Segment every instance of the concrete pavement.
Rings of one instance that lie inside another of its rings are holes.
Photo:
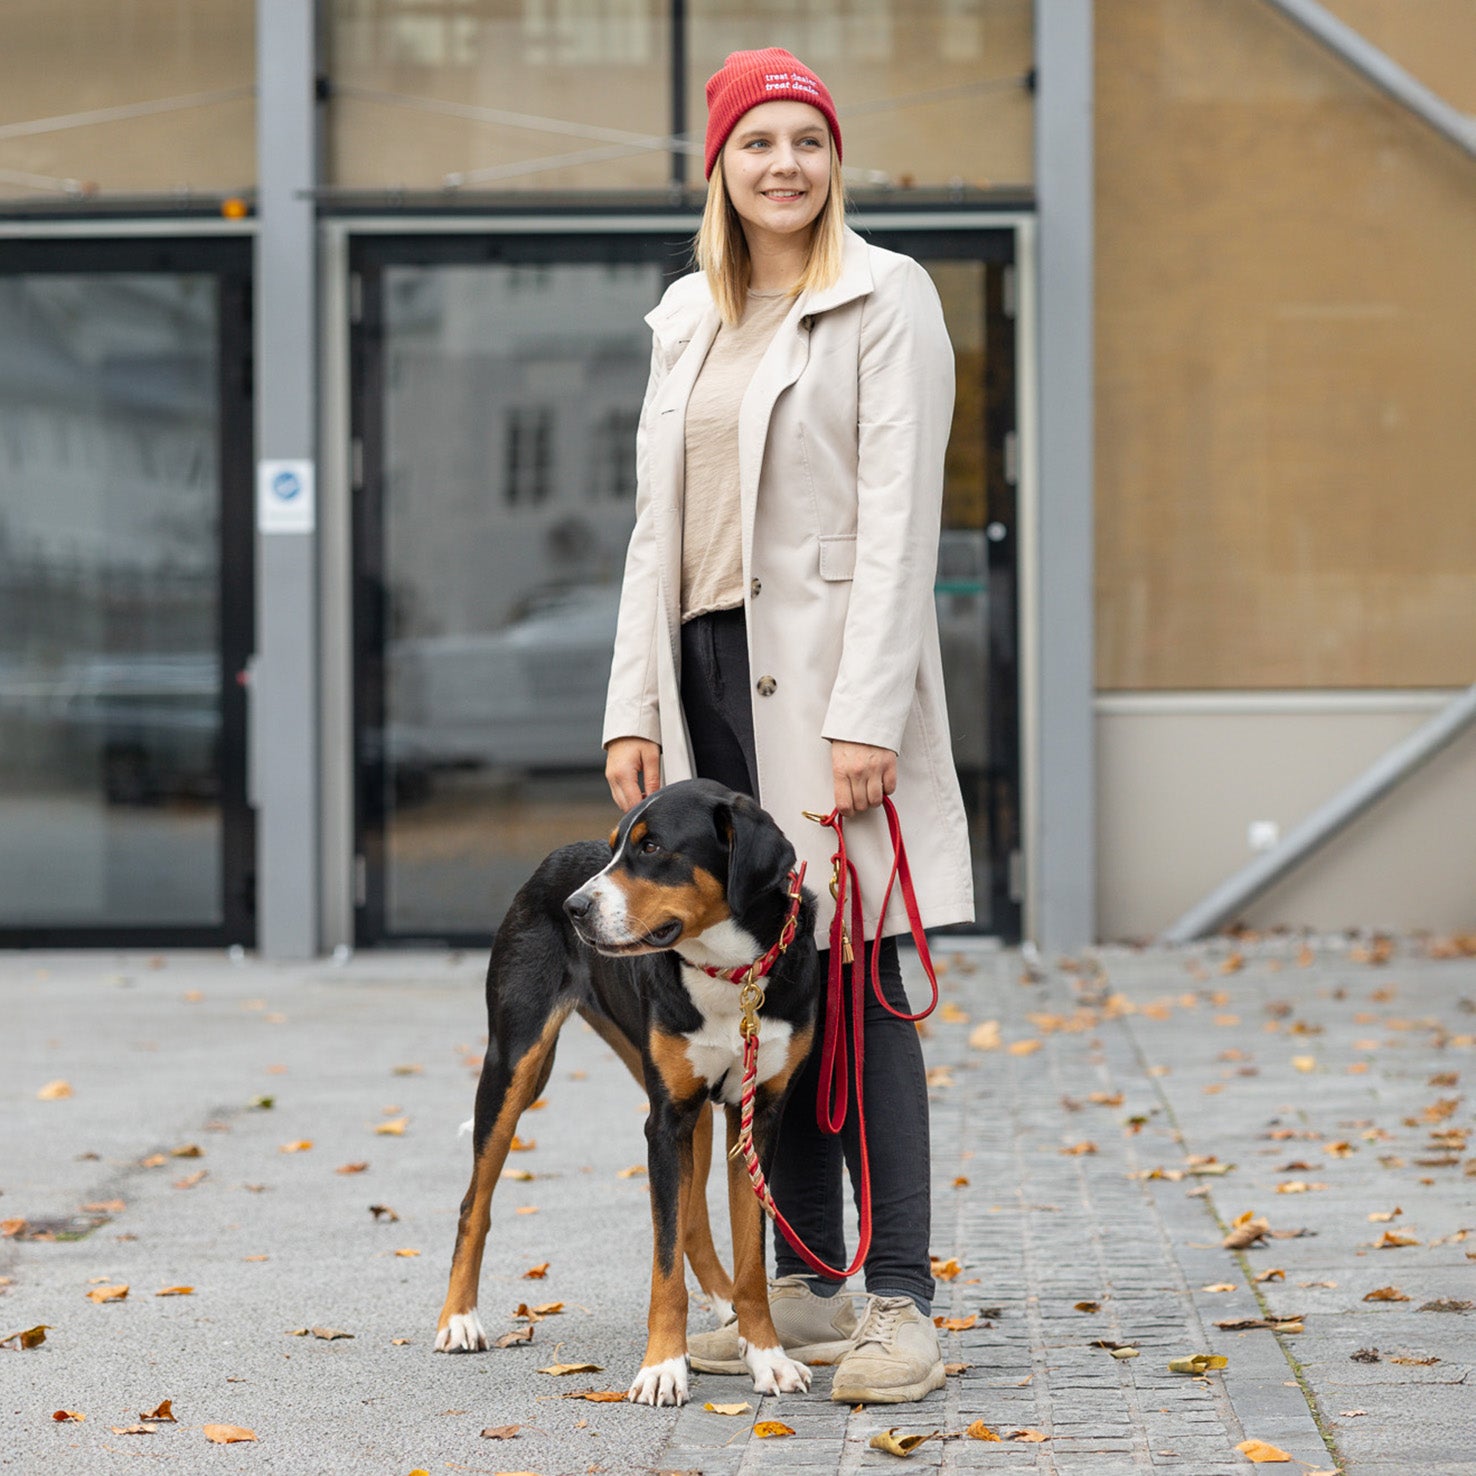
[[[500,1185],[482,1285],[482,1315],[493,1333],[515,1329],[518,1305],[564,1304],[534,1325],[532,1343],[467,1358],[430,1352],[470,1150],[455,1128],[469,1114],[483,1030],[480,956],[380,954],[290,968],[207,956],[0,955],[0,1222],[0,1334],[49,1323],[41,1347],[0,1350],[0,1470],[103,1473],[161,1460],[179,1469],[301,1473],[771,1471],[891,1469],[896,1460],[866,1443],[885,1428],[941,1435],[917,1448],[911,1469],[1217,1475],[1253,1469],[1236,1445],[1257,1438],[1288,1452],[1300,1472],[1339,1468],[1355,1476],[1469,1471],[1476,1424],[1470,1377],[1476,1215],[1467,1150],[1476,958],[1342,940],[1224,942],[1178,951],[1105,950],[1063,965],[941,941],[943,1004],[925,1032],[934,1106],[934,1254],[961,1267],[939,1285],[949,1386],[920,1405],[855,1411],[829,1403],[824,1369],[810,1395],[758,1400],[743,1380],[695,1376],[693,1404],[672,1412],[560,1396],[626,1388],[642,1347],[650,1239],[643,1161],[641,1091],[579,1021],[567,1027],[544,1107],[525,1116],[515,1167],[534,1176]],[[1268,1234],[1240,1253],[1220,1244],[1236,1217],[1265,1216]],[[1202,1378],[1168,1371],[1168,1360],[1207,1351],[1230,1361]],[[115,1435],[168,1398],[180,1423]],[[209,1444],[205,1424],[250,1427],[255,1443]],[[1222,1329],[1228,1319],[1290,1321],[1302,1330]],[[759,1440],[752,1423],[774,1418],[795,1435]],[[539,1369],[583,1361],[599,1372],[555,1377]],[[87,1293],[127,1283],[127,1299],[95,1304]],[[738,1416],[707,1412],[703,1402],[751,1404]],[[978,1420],[1001,1440],[966,1437]],[[1364,1300],[1385,1286],[1407,1300]],[[517,1424],[506,1441],[479,1432]],[[37,1098],[59,1080],[71,1095]]]

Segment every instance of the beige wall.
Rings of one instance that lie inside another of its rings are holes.
[[[1476,164],[1371,88],[1264,4],[1205,0],[1097,0],[1097,684],[1109,690],[1462,686],[1476,677],[1476,286]],[[1459,107],[1476,110],[1476,4],[1471,0],[1341,0],[1334,8]]]
[[[1098,853],[1099,935],[1108,941],[1152,937],[1254,857],[1246,836],[1251,821],[1275,820],[1283,835],[1441,707],[1449,694],[1367,694],[1293,697],[1228,694],[1219,699],[1177,694],[1099,698],[1097,722],[1099,802]],[[1472,930],[1476,923],[1476,735],[1468,732],[1245,910],[1244,920],[1254,927]]]
[[[255,183],[255,5],[247,0],[4,0],[0,31],[0,199],[39,200],[65,192],[68,180],[99,194],[220,193],[249,189]],[[119,108],[137,110],[134,116],[87,120],[79,115]]]

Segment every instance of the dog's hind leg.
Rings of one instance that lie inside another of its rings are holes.
[[[733,1282],[716,1251],[708,1209],[706,1191],[711,1163],[713,1131],[713,1110],[705,1104],[699,1110],[693,1132],[693,1165],[688,1187],[688,1201],[684,1218],[685,1251],[687,1259],[720,1324],[728,1319],[733,1300]]]
[[[572,1000],[549,1016],[539,1034],[514,1062],[489,1049],[477,1093],[472,1178],[461,1206],[448,1290],[439,1319],[435,1350],[455,1352],[485,1350],[489,1342],[477,1313],[477,1295],[493,1191],[502,1172],[519,1118],[548,1080],[559,1031],[570,1010]]]

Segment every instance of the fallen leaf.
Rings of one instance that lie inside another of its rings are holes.
[[[383,1220],[387,1223],[398,1222],[399,1218],[397,1212],[387,1205],[377,1204],[371,1204],[368,1209],[376,1222]]]
[[[1369,1347],[1356,1349],[1350,1356],[1350,1360],[1364,1364],[1375,1364],[1381,1361],[1379,1352],[1376,1348]]]
[[[1084,1300],[1086,1301],[1079,1301],[1073,1304],[1075,1310],[1082,1313],[1093,1314],[1100,1311],[1100,1303],[1096,1301]]]
[[[1270,1233],[1269,1221],[1248,1211],[1235,1220],[1230,1231],[1221,1242],[1224,1249],[1244,1249]]]
[[[255,1432],[247,1428],[232,1425],[208,1424],[203,1427],[204,1436],[210,1443],[224,1444],[244,1442],[255,1442],[257,1438]]]
[[[1084,1140],[1058,1150],[1064,1156],[1083,1156],[1094,1155],[1099,1151],[1096,1144],[1088,1140]]]
[[[156,1426],[149,1424],[136,1424],[122,1427],[115,1426],[111,1427],[112,1433],[116,1435],[152,1435],[157,1433]]]
[[[509,1167],[505,1167],[501,1172],[500,1178],[508,1180],[526,1182],[534,1180],[536,1176],[533,1172],[525,1169]]]
[[[58,1079],[45,1085],[37,1091],[36,1096],[38,1100],[59,1100],[73,1097],[73,1090],[71,1086],[66,1080]]]
[[[294,1141],[280,1145],[279,1151],[288,1154],[310,1151],[314,1145],[312,1140],[294,1140]]]
[[[999,1048],[1002,1043],[999,1020],[987,1020],[976,1026],[968,1036],[969,1047],[982,1051],[991,1051]]]
[[[139,1414],[139,1419],[145,1421],[178,1423],[172,1411],[172,1400],[164,1399],[153,1412]]]
[[[931,1273],[935,1278],[946,1281],[955,1280],[961,1273],[962,1267],[956,1258],[950,1258],[945,1261],[935,1257],[931,1257]]]
[[[603,1371],[603,1366],[591,1363],[559,1363],[538,1369],[538,1372],[556,1376],[564,1376],[577,1373],[590,1373]]]
[[[0,1221],[0,1238],[11,1238],[19,1234],[25,1229],[27,1222],[24,1217],[14,1217]]]
[[[1028,1056],[1041,1049],[1042,1043],[1039,1039],[1024,1039],[1013,1042],[1008,1048],[1009,1053],[1018,1057]]]
[[[1323,1183],[1295,1180],[1293,1181],[1285,1181],[1277,1185],[1275,1192],[1279,1194],[1293,1194],[1324,1190],[1329,1186]]]
[[[969,1177],[960,1175],[954,1178],[952,1182],[952,1187],[957,1188],[968,1187],[970,1183]]]
[[[1254,1275],[1253,1279],[1256,1284],[1262,1284],[1275,1281],[1284,1282],[1286,1278],[1286,1274],[1284,1268],[1267,1268]]]
[[[975,1421],[966,1429],[965,1434],[970,1438],[987,1442],[1001,1442],[1002,1437],[992,1430],[981,1419]]]
[[[52,1413],[52,1420],[59,1423],[68,1422],[85,1422],[86,1416],[80,1412],[58,1409]]]
[[[157,1297],[176,1296],[188,1296],[193,1294],[195,1289],[193,1286],[171,1286],[159,1290],[153,1295]]]
[[[481,1438],[496,1440],[509,1440],[515,1438],[522,1427],[519,1423],[504,1426],[484,1428],[480,1433]]]
[[[703,1407],[706,1411],[725,1416],[736,1416],[749,1411],[752,1407],[749,1402],[733,1403],[722,1403],[706,1402]]]
[[[208,1177],[208,1171],[201,1169],[173,1182],[173,1188],[180,1190],[186,1190],[194,1188]]]
[[[403,1337],[397,1337],[390,1340],[393,1346],[406,1346],[411,1344],[411,1340]]]
[[[1228,1366],[1228,1360],[1225,1356],[1204,1353],[1172,1359],[1167,1364],[1168,1371],[1199,1376],[1209,1371],[1222,1369]]]
[[[333,1171],[339,1175],[353,1175],[367,1171],[369,1167],[368,1161],[355,1161],[340,1166]]]
[[[563,1394],[559,1397],[567,1399],[578,1399],[598,1403],[609,1403],[624,1402],[627,1396],[625,1392],[617,1390],[591,1390],[576,1391]]]
[[[1421,1243],[1417,1237],[1394,1231],[1385,1231],[1378,1241],[1374,1242],[1374,1248],[1394,1248],[1416,1246]]]
[[[100,1304],[124,1300],[128,1297],[129,1288],[128,1284],[117,1284],[100,1286],[86,1293],[87,1298],[95,1303]]]
[[[939,1010],[939,1019],[945,1023],[967,1023],[970,1017],[966,1011],[953,1001],[944,1001]]]
[[[1389,1358],[1389,1362],[1400,1365],[1425,1367],[1432,1366],[1441,1362],[1440,1358],[1435,1356],[1419,1357],[1397,1356]]]
[[[555,1301],[541,1304],[532,1308],[531,1311],[534,1316],[542,1317],[558,1315],[563,1312],[565,1304],[561,1301]]]
[[[976,1313],[963,1317],[951,1317],[935,1316],[933,1320],[936,1327],[952,1332],[959,1332],[973,1328],[979,1322]]]
[[[515,1213],[519,1215],[533,1215],[539,1213],[539,1208],[536,1206],[520,1206],[515,1208]]]
[[[617,1177],[624,1179],[629,1179],[646,1175],[648,1171],[645,1164],[634,1164],[619,1171]]]
[[[1276,1447],[1258,1439],[1247,1439],[1234,1447],[1253,1463],[1276,1463],[1289,1462],[1292,1458],[1285,1452]]]
[[[176,1158],[198,1158],[204,1156],[204,1150],[197,1144],[190,1143],[182,1145],[170,1150],[170,1156]]]
[[[1140,1352],[1136,1347],[1126,1346],[1110,1350],[1112,1357],[1120,1361],[1139,1358]]]
[[[899,1436],[895,1427],[886,1431],[874,1435],[869,1442],[869,1446],[895,1456],[902,1457],[910,1456],[922,1444],[936,1435],[937,1431],[926,1434]]]
[[[502,1335],[495,1340],[494,1346],[498,1348],[507,1348],[518,1344],[529,1343],[533,1340],[533,1325],[531,1323]]]
[[[938,1065],[925,1069],[925,1084],[930,1087],[946,1088],[954,1085],[953,1068],[948,1065]]]
[[[1366,1302],[1407,1302],[1412,1299],[1394,1286],[1390,1285],[1370,1291],[1361,1299]]]
[[[408,1117],[400,1117],[376,1125],[374,1131],[376,1135],[387,1135],[400,1136],[404,1135],[408,1121]]]
[[[1439,1298],[1421,1305],[1417,1310],[1422,1313],[1426,1312],[1447,1313],[1462,1313],[1472,1310],[1474,1304],[1471,1300],[1448,1298]]]
[[[1291,1059],[1292,1066],[1298,1071],[1304,1073],[1310,1073],[1316,1070],[1317,1064],[1315,1057],[1308,1055],[1298,1055]]]
[[[1041,1443],[1050,1439],[1049,1435],[1040,1430],[1028,1427],[1011,1431],[1007,1438],[1011,1441],[1026,1443]]]
[[[1370,1222],[1377,1223],[1387,1223],[1402,1215],[1402,1208],[1397,1207],[1390,1211],[1384,1212],[1372,1212],[1367,1217]]]
[[[524,1152],[536,1150],[537,1141],[533,1139],[524,1140],[514,1134],[509,1145],[509,1151],[516,1152]]]
[[[522,1274],[523,1279],[545,1279],[551,1263],[544,1262],[531,1267]]]
[[[312,1336],[317,1339],[330,1341],[342,1339],[353,1339],[355,1335],[344,1330],[322,1326],[314,1325],[309,1330]]]
[[[87,1213],[122,1214],[126,1208],[126,1202],[120,1199],[85,1203],[81,1207],[82,1211]]]
[[[0,1337],[0,1346],[14,1342],[19,1350],[28,1350],[39,1346],[45,1342],[45,1333],[51,1325],[41,1324]]]
[[[1214,1324],[1217,1328],[1227,1331],[1241,1331],[1262,1329],[1283,1332],[1303,1332],[1302,1314],[1288,1314],[1282,1317],[1262,1318],[1236,1318],[1219,1320]]]
[[[244,1262],[265,1262],[269,1260],[269,1256],[265,1254],[254,1254],[242,1258]]]
[[[162,1166],[168,1161],[167,1156],[161,1153],[157,1153],[148,1156],[140,1160],[140,1166],[151,1168]]]
[[[1228,1283],[1215,1283],[1205,1285],[1200,1288],[1202,1292],[1219,1294],[1224,1293],[1232,1293],[1238,1289],[1236,1284]]]
[[[419,1064],[405,1064],[392,1067],[392,1074],[396,1076],[412,1076],[421,1074],[424,1068]]]
[[[252,1098],[248,1103],[249,1107],[260,1110],[272,1110],[275,1105],[275,1097],[268,1095],[263,1095]]]
[[[784,1423],[775,1420],[757,1422],[753,1428],[753,1434],[759,1438],[781,1438],[794,1435],[795,1431]]]
[[[946,1376],[951,1377],[960,1376],[971,1367],[967,1362],[950,1362],[945,1364],[944,1370]]]
[[[405,1258],[411,1258],[418,1257],[421,1253],[418,1249],[406,1248],[399,1248],[394,1253],[396,1257]]]

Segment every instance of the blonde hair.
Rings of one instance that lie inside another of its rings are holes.
[[[723,322],[732,326],[742,321],[751,277],[751,260],[741,220],[726,191],[720,156],[710,177],[703,217],[694,241],[693,253],[696,266],[706,274]],[[789,295],[796,296],[805,291],[829,286],[839,279],[844,253],[846,203],[839,157],[832,146],[828,197],[812,225],[805,269]]]

